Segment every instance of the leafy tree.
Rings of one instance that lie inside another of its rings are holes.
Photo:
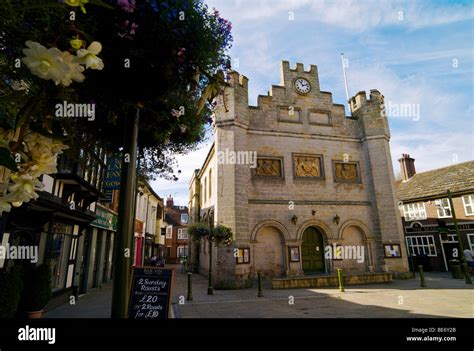
[[[203,139],[211,111],[210,101],[225,83],[223,72],[230,66],[226,52],[232,44],[231,24],[219,16],[218,11],[210,11],[201,1],[183,0],[156,1],[110,0],[85,2],[78,0],[55,1],[51,0],[5,0],[0,3],[0,117],[3,128],[13,128],[26,124],[32,129],[51,137],[61,137],[70,146],[91,147],[99,141],[113,151],[121,148],[126,131],[126,117],[140,107],[139,144],[142,172],[147,178],[159,174],[172,177],[172,154],[190,151]],[[65,87],[33,75],[25,64],[15,68],[15,63],[24,56],[25,41],[34,41],[48,48],[54,47],[75,55],[80,50],[87,50],[92,42],[99,42],[103,48],[98,55],[103,62],[103,69],[85,69],[85,79]],[[61,118],[55,117],[55,105],[64,101],[96,104],[96,116],[95,120]]]

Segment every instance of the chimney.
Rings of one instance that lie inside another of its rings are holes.
[[[409,154],[402,154],[402,158],[399,159],[401,171],[402,176],[404,181],[406,181],[413,177],[416,173],[415,167],[414,163],[415,159],[411,158]]]
[[[173,197],[170,195],[169,195],[166,201],[166,207],[172,207],[174,205],[173,201]]]

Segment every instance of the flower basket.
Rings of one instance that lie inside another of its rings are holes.
[[[229,228],[223,225],[217,225],[213,230],[212,236],[212,240],[218,245],[224,244],[224,245],[228,246],[232,243],[233,235],[232,230]]]
[[[189,224],[188,231],[189,235],[195,240],[198,241],[203,237],[209,236],[210,232],[210,229],[208,225],[204,223],[198,222],[199,223],[194,223],[190,225]]]

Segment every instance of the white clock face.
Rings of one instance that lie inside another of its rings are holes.
[[[310,92],[311,88],[311,86],[309,82],[306,79],[302,78],[297,78],[294,82],[294,86],[296,91],[302,94],[306,94]]]

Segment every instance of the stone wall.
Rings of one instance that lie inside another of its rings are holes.
[[[388,122],[380,113],[383,98],[378,91],[371,91],[371,99],[367,100],[364,92],[351,99],[352,117],[346,117],[343,105],[333,104],[331,93],[320,91],[317,67],[312,64],[307,72],[300,63],[293,69],[283,60],[281,68],[281,86],[271,86],[268,96],[258,96],[258,107],[248,106],[248,79],[234,71],[229,74],[230,79],[215,113],[215,151],[257,152],[258,157],[269,159],[265,167],[279,176],[263,177],[247,164],[216,164],[217,195],[215,200],[216,222],[229,226],[235,234],[234,247],[218,249],[216,260],[218,280],[244,280],[254,278],[258,269],[268,270],[262,262],[275,260],[276,253],[282,252],[282,257],[271,272],[289,276],[302,275],[301,262],[290,262],[289,247],[301,247],[304,229],[315,225],[323,234],[324,244],[354,244],[354,238],[344,237],[344,230],[360,233],[356,241],[365,247],[365,260],[362,266],[354,265],[354,270],[380,271],[407,271],[406,259],[384,259],[382,243],[396,243],[405,246],[396,204],[389,145]],[[298,157],[309,157],[302,166],[305,173],[308,162],[315,164],[311,172],[317,175],[309,177],[298,175],[295,165]],[[250,248],[251,261],[247,264],[236,264],[233,248]],[[305,95],[298,94],[293,87],[294,80],[300,77],[306,78],[311,83],[311,91]],[[337,266],[352,267],[333,260],[326,260],[326,272],[331,273]],[[267,238],[269,232],[279,233],[280,241]]]

